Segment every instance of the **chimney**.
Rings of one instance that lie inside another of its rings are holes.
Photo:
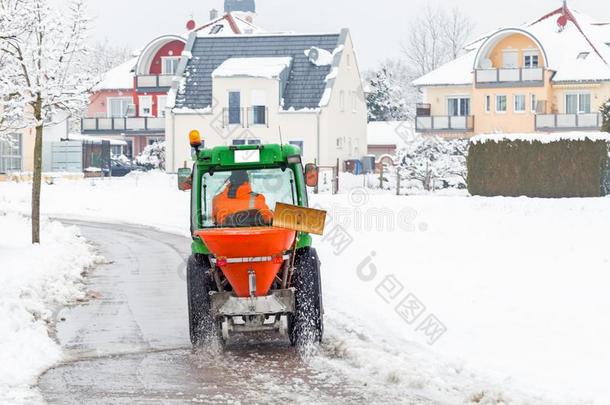
[[[216,9],[211,9],[209,13],[210,18],[211,22],[212,20],[216,20],[218,17],[218,10]]]

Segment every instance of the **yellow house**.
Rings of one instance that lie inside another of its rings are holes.
[[[423,103],[417,105],[416,130],[421,133],[430,133],[450,137],[466,137],[483,133],[526,133],[582,130],[599,131],[602,123],[598,108],[610,98],[610,23],[599,22],[570,8],[565,3],[562,7],[525,26],[500,29],[475,41],[466,48],[466,54],[417,79],[414,83],[423,93]]]

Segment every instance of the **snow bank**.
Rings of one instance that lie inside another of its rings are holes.
[[[501,134],[483,134],[475,136],[469,139],[471,143],[479,143],[509,141],[523,141],[547,143],[563,141],[563,140],[578,141],[590,140],[591,141],[601,141],[610,142],[610,134],[601,132],[596,133],[586,132],[567,132],[563,133],[523,133]]]
[[[27,404],[42,402],[37,393],[30,388],[40,373],[61,359],[61,348],[48,336],[48,323],[54,321],[53,308],[84,298],[82,287],[82,272],[96,262],[96,256],[75,227],[66,227],[57,222],[43,221],[41,230],[42,244],[35,246],[30,245],[30,221],[18,214],[4,214],[0,211],[0,308],[0,398],[0,403]]]

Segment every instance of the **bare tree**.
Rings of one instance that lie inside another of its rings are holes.
[[[90,87],[91,77],[86,68],[87,47],[85,43],[88,23],[85,13],[85,0],[70,0],[68,10],[62,10],[49,4],[49,0],[0,0],[0,80],[0,109],[3,117],[1,130],[16,130],[31,127],[35,127],[34,165],[32,191],[32,243],[40,243],[40,210],[43,132],[45,126],[52,123],[54,114],[62,110],[69,115],[78,110],[86,100],[86,92]]]
[[[454,7],[446,16],[446,21],[443,27],[443,34],[452,59],[456,59],[462,52],[465,45],[470,38],[474,29],[474,24],[468,16],[463,15],[457,7]]]
[[[473,30],[474,26],[469,17],[463,14],[459,9],[455,8],[448,13],[441,8],[428,5],[417,16],[411,24],[407,40],[402,45],[402,49],[408,61],[419,77],[439,67],[446,62],[459,56]]]

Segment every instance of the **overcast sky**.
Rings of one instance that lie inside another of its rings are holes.
[[[257,0],[257,14],[255,23],[268,31],[290,30],[300,32],[335,32],[344,27],[351,29],[362,70],[373,68],[384,58],[400,56],[400,43],[407,36],[410,19],[427,3],[436,4],[446,8],[459,7],[472,18],[476,25],[475,33],[483,33],[499,27],[516,25],[540,16],[560,6],[562,0],[375,0],[371,1],[353,0]],[[150,40],[162,34],[183,32],[186,22],[192,17],[198,22],[206,22],[211,8],[223,9],[224,0],[180,0],[170,1],[148,0],[87,0],[89,12],[94,18],[93,40],[108,40],[113,43],[135,49],[142,47]],[[573,8],[602,20],[610,21],[610,0],[569,0],[568,4]]]

